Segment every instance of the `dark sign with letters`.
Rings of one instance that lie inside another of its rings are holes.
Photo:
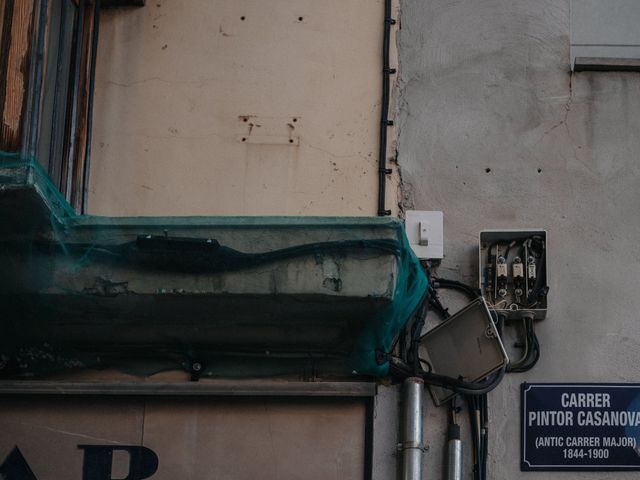
[[[521,471],[549,471],[598,470],[603,471],[640,470],[640,384],[531,384],[523,383],[521,391]]]
[[[158,470],[158,458],[155,452],[143,446],[109,445],[78,445],[78,449],[84,451],[84,460],[81,475],[81,480],[113,480],[112,472],[113,452],[118,451],[127,453],[129,457],[129,467],[127,476],[123,480],[143,480],[152,476]],[[0,479],[7,480],[38,480],[18,446],[15,447],[0,465]]]

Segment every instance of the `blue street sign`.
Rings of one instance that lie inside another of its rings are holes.
[[[521,385],[521,471],[556,471],[589,470],[611,471],[626,470],[640,470],[640,384],[525,384]]]

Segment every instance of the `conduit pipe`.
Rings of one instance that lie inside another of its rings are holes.
[[[463,462],[462,457],[462,442],[460,436],[460,429],[459,425],[451,423],[448,427],[448,436],[447,451],[446,480],[462,480],[463,476],[462,471],[462,466]]]
[[[415,377],[410,377],[405,380],[404,385],[403,400],[404,406],[403,411],[402,434],[402,440],[399,446],[402,456],[402,480],[422,480],[422,462],[424,450],[423,441],[423,400],[424,382],[421,378]]]

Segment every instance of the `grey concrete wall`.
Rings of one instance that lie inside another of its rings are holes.
[[[405,184],[406,207],[445,211],[445,258],[439,273],[443,276],[474,282],[477,275],[477,233],[484,228],[542,227],[549,230],[550,311],[547,319],[537,325],[543,356],[535,369],[527,374],[510,374],[499,388],[490,394],[490,426],[489,479],[543,478],[568,480],[582,478],[637,478],[638,473],[543,473],[526,475],[519,471],[519,384],[525,381],[631,382],[640,380],[640,274],[640,114],[640,73],[569,73],[570,0],[488,0],[484,1],[406,0],[401,3],[399,133],[399,160]],[[428,404],[426,441],[432,446],[425,458],[427,478],[440,478],[446,412]]]

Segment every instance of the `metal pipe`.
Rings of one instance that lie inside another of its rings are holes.
[[[447,457],[446,474],[446,480],[462,480],[463,476],[462,471],[462,454],[463,456],[462,447],[462,442],[460,436],[460,427],[456,424],[449,424],[448,429]]]
[[[402,438],[400,445],[402,452],[402,480],[422,480],[422,462],[424,450],[423,441],[423,399],[424,383],[421,378],[413,377],[405,379],[403,401],[404,399]]]

